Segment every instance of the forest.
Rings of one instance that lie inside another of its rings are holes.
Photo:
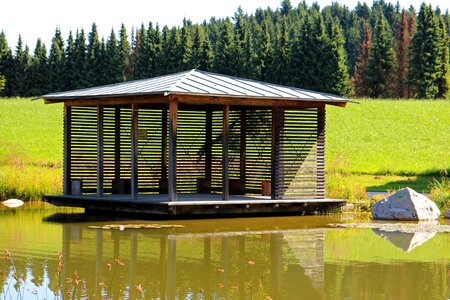
[[[289,0],[283,0],[277,9],[258,9],[249,15],[239,7],[233,16],[219,19],[214,17],[197,25],[185,18],[182,26],[162,27],[151,22],[130,29],[122,25],[117,32],[113,29],[107,38],[100,36],[95,22],[87,34],[83,28],[69,33],[68,37],[63,37],[60,28],[56,29],[49,48],[38,38],[33,52],[20,38],[13,49],[8,44],[5,32],[0,31],[0,96],[7,97],[39,96],[51,92],[96,86],[152,77],[196,68],[202,70],[353,97],[390,98],[413,98],[426,99],[447,98],[449,87],[449,36],[450,14],[423,2],[418,12],[413,7],[405,8],[380,0],[374,1],[371,7],[359,2],[353,10],[337,2],[322,8],[316,2],[308,6],[304,0],[294,7]]]

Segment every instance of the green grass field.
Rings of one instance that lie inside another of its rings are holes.
[[[385,191],[409,186],[419,191],[429,191],[433,177],[438,178],[450,172],[450,101],[376,100],[358,100],[359,104],[350,103],[344,108],[329,106],[327,110],[327,191],[329,197],[352,199],[359,199],[365,197],[365,191]],[[62,133],[62,120],[63,112],[61,104],[44,105],[42,100],[34,101],[27,99],[0,99],[0,199],[15,197],[23,199],[39,199],[42,194],[61,193]]]

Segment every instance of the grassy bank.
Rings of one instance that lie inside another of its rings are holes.
[[[433,178],[440,178],[450,170],[450,151],[448,145],[450,138],[450,101],[358,100],[361,104],[349,104],[345,109],[329,106],[327,110],[327,189],[328,197],[358,200],[364,199],[366,190],[375,191],[393,190],[408,186],[420,191],[429,191],[433,185]],[[62,133],[62,104],[44,105],[42,100],[34,101],[27,99],[0,99],[0,200],[15,197],[28,200],[39,199],[41,194],[61,193]]]

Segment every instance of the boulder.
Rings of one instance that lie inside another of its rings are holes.
[[[435,220],[440,216],[440,211],[436,204],[425,196],[408,187],[398,191],[395,193],[375,203],[372,209],[372,214],[374,219],[397,220]]]
[[[445,213],[444,217],[446,218],[450,218],[450,209],[448,209]]]

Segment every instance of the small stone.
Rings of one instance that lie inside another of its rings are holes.
[[[372,214],[374,219],[397,220],[435,220],[440,216],[440,211],[436,204],[425,196],[408,187],[398,191],[382,200],[375,203],[372,209]]]
[[[448,209],[445,213],[444,217],[446,218],[450,218],[450,209]]]

